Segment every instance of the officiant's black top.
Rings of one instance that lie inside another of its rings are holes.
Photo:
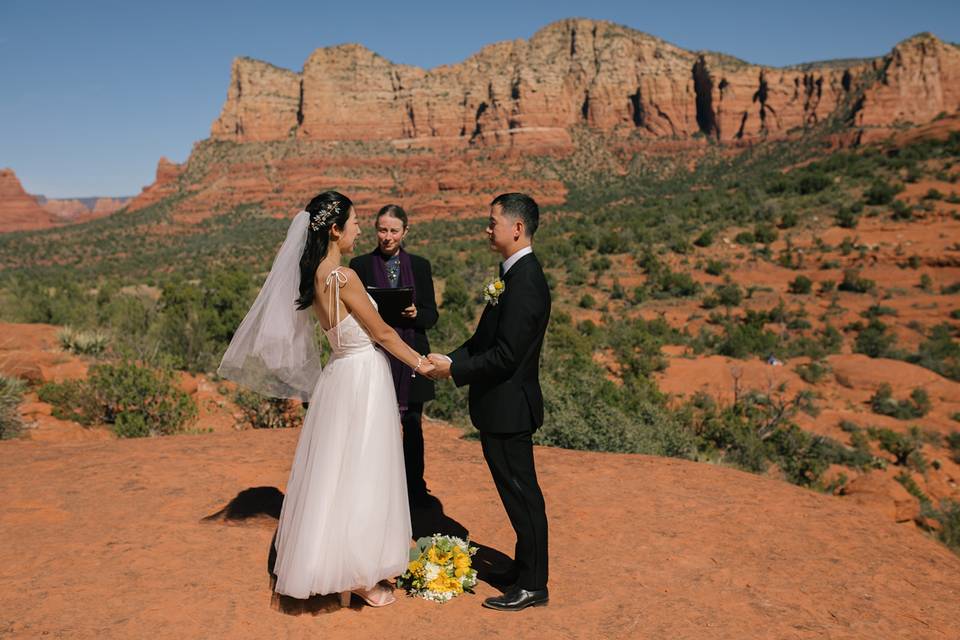
[[[486,305],[474,335],[450,355],[452,360],[451,373],[456,386],[469,385],[469,407],[472,422],[479,431],[490,433],[510,433],[533,432],[543,424],[543,400],[539,377],[539,360],[551,309],[551,297],[542,267],[534,254],[528,254],[517,261],[503,277],[505,287],[496,305]]]
[[[438,316],[430,261],[409,253],[414,278],[415,302],[417,317],[411,320],[405,319],[394,328],[414,328],[414,340],[411,346],[419,353],[425,355],[431,352],[426,332],[437,324]],[[376,286],[372,261],[381,257],[374,252],[352,258],[349,265],[358,275],[364,286]],[[421,403],[434,399],[435,395],[434,382],[427,378],[419,375],[412,381],[408,401],[412,403]]]

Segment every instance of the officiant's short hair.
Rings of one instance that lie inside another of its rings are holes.
[[[524,193],[505,193],[499,195],[491,202],[491,206],[500,205],[503,215],[515,219],[519,219],[523,222],[527,237],[532,238],[539,225],[539,208],[534,199]]]

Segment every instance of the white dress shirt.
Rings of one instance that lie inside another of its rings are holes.
[[[519,250],[506,259],[503,263],[503,274],[505,275],[510,268],[523,257],[534,252],[530,245]]]

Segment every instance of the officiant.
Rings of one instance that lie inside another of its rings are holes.
[[[378,245],[371,253],[354,257],[349,265],[378,302],[382,316],[398,333],[405,342],[422,354],[431,352],[426,332],[436,324],[438,317],[430,261],[406,252],[401,244],[409,231],[408,215],[399,205],[389,204],[379,210],[375,223]],[[411,369],[388,353],[401,417],[408,497],[412,506],[428,506],[429,499],[424,477],[424,442],[422,428],[422,418],[424,403],[435,398],[434,382],[423,376],[414,376]],[[402,300],[400,308],[390,309],[397,300]],[[385,289],[398,290],[391,293]]]

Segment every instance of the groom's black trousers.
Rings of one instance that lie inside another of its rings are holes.
[[[402,439],[408,495],[411,501],[422,500],[427,494],[427,489],[424,478],[424,440],[422,426],[423,403],[409,403],[408,409],[401,414],[402,434]]]
[[[483,453],[508,516],[517,536],[515,555],[515,565],[518,572],[517,587],[528,590],[546,589],[548,570],[547,522],[544,499],[537,480],[533,454],[532,432],[502,434],[480,433]]]

